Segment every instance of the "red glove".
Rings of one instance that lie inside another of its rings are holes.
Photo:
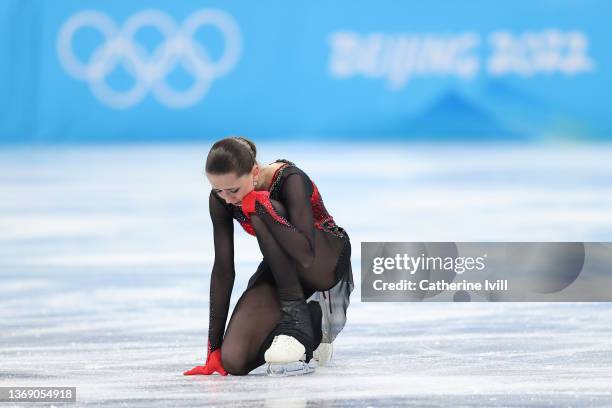
[[[252,190],[243,197],[241,203],[242,211],[248,219],[250,216],[249,214],[255,212],[255,202],[258,201],[264,205],[267,201],[269,204],[269,192],[264,190],[260,191]]]
[[[246,217],[250,220],[250,214],[255,212],[256,202],[260,203],[273,218],[280,223],[289,226],[289,222],[279,214],[276,211],[272,205],[269,196],[269,192],[264,190],[260,191],[252,190],[243,197],[241,204],[242,211]]]
[[[221,358],[221,349],[217,349],[211,353],[210,353],[204,366],[197,366],[183,373],[185,375],[210,375],[216,372],[223,376],[227,376],[228,374],[226,370],[224,369]]]

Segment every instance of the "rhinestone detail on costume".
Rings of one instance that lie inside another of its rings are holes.
[[[346,234],[344,229],[336,224],[333,218],[328,212],[325,207],[321,196],[315,183],[311,180],[313,191],[310,200],[313,212],[314,224],[317,229],[330,233],[339,237],[344,238]],[[278,190],[282,182],[284,173],[290,166],[295,166],[294,162],[284,159],[278,159],[274,162],[286,163],[278,169],[273,176],[272,182],[269,190],[270,194],[270,198],[277,198],[279,194]],[[233,215],[247,233],[257,236],[249,218],[245,216],[240,207],[233,205]],[[267,210],[272,214],[276,214],[276,212],[266,206]],[[286,225],[284,222],[280,222]]]

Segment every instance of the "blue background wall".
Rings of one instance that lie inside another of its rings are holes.
[[[606,139],[612,137],[611,101],[612,26],[608,23],[612,8],[611,2],[583,0],[493,2],[487,1],[376,2],[352,1],[291,4],[279,1],[251,2],[141,1],[3,1],[0,6],[0,140],[5,143],[217,139],[231,133],[256,138],[371,138],[513,140]],[[199,16],[215,24],[198,26],[193,37],[180,37],[189,19]],[[65,61],[70,52],[85,67],[80,74]],[[214,65],[225,55],[235,56],[222,73]],[[191,99],[180,94],[196,84],[203,86]],[[139,93],[130,100],[123,94],[136,86]],[[91,24],[106,24],[107,37]],[[151,24],[165,24],[165,35]],[[167,95],[172,89],[179,94],[173,99]],[[125,33],[133,22],[133,37]],[[70,33],[70,24],[79,28]]]

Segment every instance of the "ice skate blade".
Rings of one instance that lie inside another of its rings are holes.
[[[313,359],[310,364],[300,360],[296,362],[281,364],[267,363],[267,375],[271,377],[284,377],[310,374],[314,372],[316,368],[316,366]]]

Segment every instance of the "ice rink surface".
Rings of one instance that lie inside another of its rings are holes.
[[[367,144],[328,145],[316,141],[310,144],[258,144],[260,163],[286,158],[294,162],[314,179],[331,214],[349,233],[353,244],[353,268],[356,285],[345,328],[336,341],[333,364],[304,377],[269,378],[261,367],[245,377],[182,376],[182,371],[202,362],[207,341],[209,276],[213,259],[212,228],[208,213],[209,185],[202,171],[209,144],[10,148],[0,152],[0,386],[76,386],[78,405],[144,407],[201,406],[320,407],[454,406],[559,407],[612,406],[612,304],[602,303],[360,303],[360,241],[612,241],[612,145],[518,146]],[[237,277],[231,305],[238,299],[261,257],[256,241],[235,224]]]

